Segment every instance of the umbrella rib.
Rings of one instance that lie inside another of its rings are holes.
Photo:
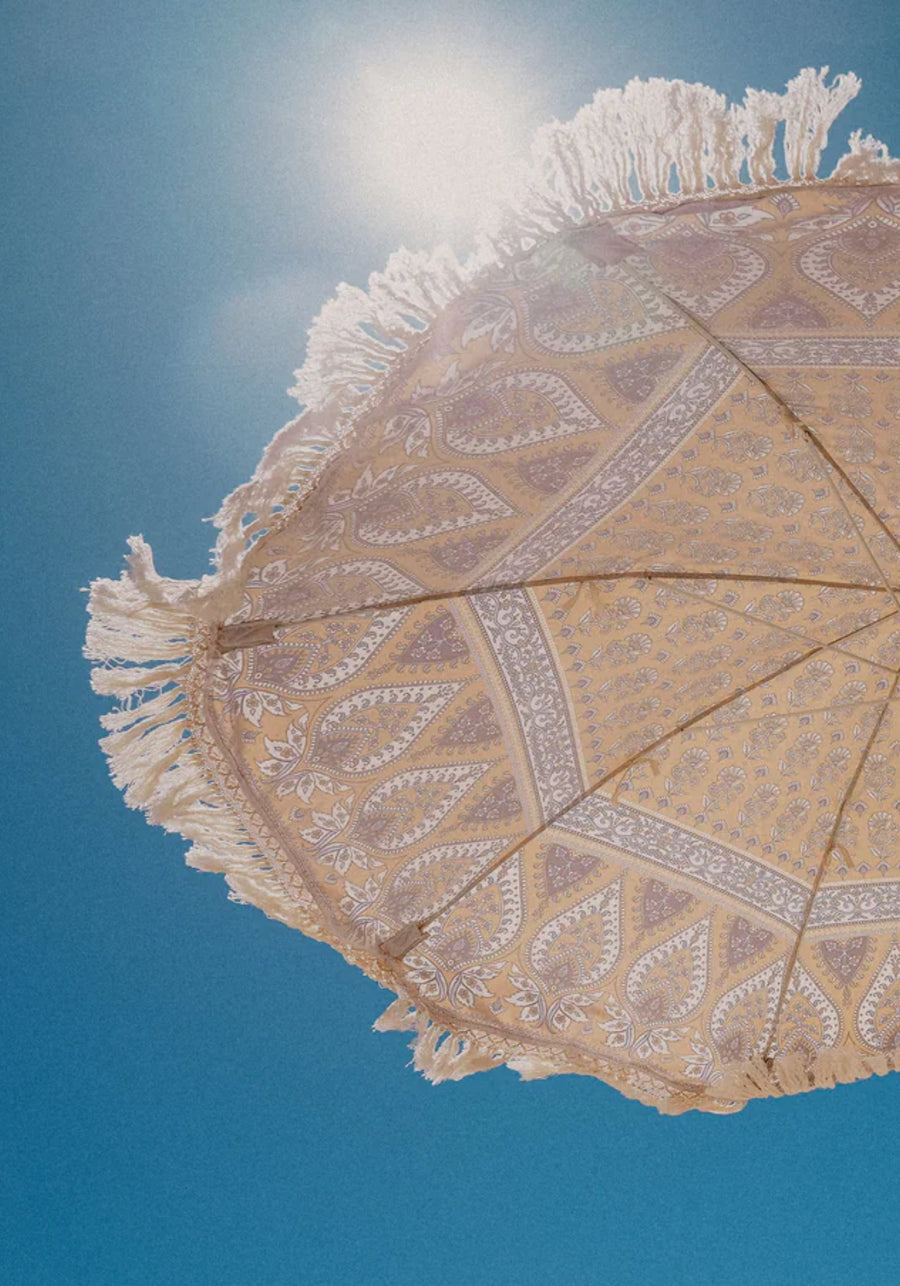
[[[851,779],[842,797],[834,823],[824,848],[823,855],[810,891],[804,913],[785,971],[778,1000],[773,1014],[771,1029],[762,1058],[769,1058],[776,1036],[778,1024],[804,935],[812,912],[816,897],[828,866],[828,861],[835,848],[837,836],[844,816],[880,730],[886,713],[897,688],[900,672],[895,672],[893,682]]]
[[[702,603],[711,609],[719,609],[752,622],[757,625],[766,625],[772,629],[791,636],[807,644],[816,644],[821,642],[789,627],[767,621],[751,613],[742,611],[715,600],[709,600],[696,593],[686,589],[680,589],[681,593],[697,602]],[[893,674],[895,669],[848,650],[839,649],[842,655]],[[863,629],[871,628],[900,614],[900,606],[864,626]],[[828,648],[835,649],[837,644],[829,642],[823,645]]]
[[[655,291],[683,316],[693,328],[756,382],[807,440],[825,462],[844,480],[900,552],[900,545],[893,534],[852,481],[823,446],[815,434],[782,397],[749,365],[691,312],[631,264],[623,261],[620,266],[624,273],[649,290]],[[863,534],[859,533],[861,541],[882,580],[884,589],[891,593],[900,609],[900,597]],[[856,521],[832,476],[830,468],[823,468],[823,476],[855,531]]]
[[[897,591],[890,583],[890,578],[886,572],[863,534],[859,533],[862,543],[882,578],[885,590],[889,591],[900,609],[900,598]],[[857,531],[855,519],[830,472],[824,469],[825,477],[853,529]],[[821,448],[817,438],[807,426],[794,417],[799,427],[813,447],[827,463],[831,457]],[[846,477],[840,469],[835,467],[840,476]],[[874,515],[880,524],[884,526],[879,517]],[[891,540],[896,544],[892,535],[888,532]],[[866,505],[868,511],[874,514],[870,507]],[[760,381],[763,387],[769,387]]]
[[[485,879],[543,833],[558,823],[561,818],[578,806],[615,777],[649,755],[658,747],[765,683],[770,682],[826,649],[828,645],[817,645],[778,669],[739,689],[693,716],[680,722],[649,745],[636,752],[595,781],[555,815],[546,820],[511,848],[502,853],[470,879],[438,910],[414,924],[404,926],[379,946],[382,952],[394,958],[401,958],[422,939],[426,927],[444,914]],[[840,642],[859,632],[858,627],[833,642]]]
[[[719,726],[725,728],[731,728],[751,723],[760,723],[769,720],[796,718],[802,718],[813,714],[833,712],[835,709],[844,710],[852,709],[857,707],[874,705],[880,707],[883,703],[884,698],[880,697],[866,700],[859,700],[843,702],[837,706],[833,704],[820,707],[808,707],[804,706],[786,711],[770,711],[765,714],[724,721]],[[645,751],[631,767],[638,766],[647,759],[649,751]]]
[[[254,618],[234,624],[222,623],[219,628],[219,652],[226,652],[249,646],[259,646],[278,641],[267,634],[271,630],[289,628],[322,620],[331,620],[366,612],[393,611],[426,604],[467,599],[475,595],[551,587],[559,585],[625,580],[717,580],[855,590],[872,593],[891,592],[900,593],[900,587],[826,579],[698,571],[668,571],[633,569],[627,571],[560,575],[551,577],[467,587],[459,590],[439,590],[380,603],[364,604],[297,618]],[[260,634],[252,643],[247,643],[250,627],[258,627]]]
[[[798,419],[797,423],[807,435],[813,446],[821,455],[831,467],[844,481],[866,510],[881,528],[900,553],[900,541],[890,528],[887,523],[870,504],[861,490],[834,457],[812,428]],[[768,390],[769,388],[765,381],[761,381]],[[773,393],[773,397],[778,396]]]

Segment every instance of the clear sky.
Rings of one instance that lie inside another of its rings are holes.
[[[0,1280],[13,1284],[214,1285],[601,1283],[605,1286],[898,1282],[900,1076],[749,1107],[738,1116],[664,1118],[586,1077],[523,1084],[506,1069],[435,1088],[406,1068],[405,1036],[369,1031],[389,997],[328,949],[227,900],[223,880],[184,868],[182,844],[125,809],[96,746],[102,702],[90,693],[82,648],[85,583],[118,571],[128,533],[144,532],[165,575],[193,576],[205,569],[212,532],[200,522],[252,470],[265,443],[293,411],[284,391],[302,357],[304,328],[341,277],[361,283],[398,243],[424,238],[422,217],[386,200],[370,141],[385,139],[357,93],[370,69],[398,74],[438,55],[513,101],[516,128],[570,115],[600,87],[647,75],[683,76],[740,96],[745,84],[775,89],[806,64],[859,72],[865,89],[837,124],[840,142],[858,125],[900,150],[900,7],[892,0],[738,3],[734,0],[483,0],[479,1],[253,0],[33,0],[5,6],[2,145],[5,159],[3,328],[4,703],[4,1043],[2,1099],[6,1112]]]

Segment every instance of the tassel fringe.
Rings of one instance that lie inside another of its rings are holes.
[[[476,252],[461,264],[446,245],[429,255],[397,251],[383,272],[371,276],[367,292],[345,284],[323,309],[309,333],[306,362],[292,391],[313,418],[339,404],[344,414],[369,401],[372,392],[407,351],[411,338],[426,330],[444,307],[485,272],[502,267],[543,239],[616,212],[675,204],[689,198],[707,197],[777,186],[775,149],[778,127],[784,125],[782,152],[789,185],[814,183],[831,124],[862,86],[855,74],[838,75],[829,85],[826,69],[805,69],[789,82],[784,95],[748,89],[743,104],[732,104],[711,88],[678,80],[631,80],[624,89],[604,89],[569,122],[544,125],[535,135],[530,164],[522,167],[509,198],[490,214],[476,236]],[[854,182],[885,182],[900,178],[900,168],[880,142],[857,132],[850,140],[850,152],[834,173]]]
[[[756,1056],[745,1062],[729,1065],[714,1082],[668,1089],[630,1067],[596,1059],[575,1058],[569,1053],[493,1040],[483,1032],[455,1030],[432,1018],[401,989],[398,997],[374,1023],[374,1030],[414,1032],[412,1065],[434,1085],[505,1065],[526,1081],[542,1080],[558,1074],[583,1074],[598,1077],[665,1114],[674,1115],[696,1108],[726,1114],[742,1109],[750,1099],[793,1095],[900,1070],[900,1050],[867,1053],[847,1048],[824,1049],[812,1058],[798,1052],[767,1059]]]
[[[492,213],[476,237],[476,249],[463,264],[447,246],[428,254],[399,250],[365,290],[342,284],[309,331],[306,361],[291,391],[306,409],[273,439],[251,480],[227,497],[213,521],[218,529],[213,573],[191,582],[160,578],[143,538],[131,538],[128,568],[117,581],[102,579],[91,585],[85,654],[93,663],[93,689],[119,704],[102,718],[111,775],[130,806],[192,842],[186,861],[197,869],[224,873],[234,899],[258,906],[268,915],[332,945],[400,996],[376,1023],[376,1029],[412,1031],[413,1065],[435,1084],[506,1064],[529,1080],[569,1071],[599,1076],[626,1094],[673,1114],[700,1106],[719,1112],[737,1111],[750,1098],[801,1091],[900,1069],[900,1053],[863,1055],[844,1050],[825,1051],[809,1065],[797,1054],[731,1066],[716,1085],[670,1087],[643,1070],[495,1038],[480,1030],[452,1029],[401,988],[402,965],[332,940],[317,919],[314,903],[269,836],[261,833],[204,728],[200,698],[216,628],[238,612],[241,596],[240,564],[255,541],[287,520],[314,487],[354,424],[429,337],[429,328],[448,304],[547,238],[622,211],[668,208],[690,199],[777,189],[776,137],[782,124],[785,186],[814,184],[830,126],[861,85],[853,73],[826,83],[827,69],[802,71],[781,95],[748,89],[743,104],[732,104],[707,86],[656,79],[602,91],[568,123],[551,122],[540,130],[508,201]],[[830,179],[838,184],[900,183],[900,167],[882,143],[857,131]]]
[[[811,1060],[798,1053],[788,1054],[767,1061],[759,1057],[728,1067],[713,1088],[715,1095],[732,1098],[742,1104],[754,1098],[785,1096],[853,1082],[900,1069],[900,1050],[866,1054],[856,1050],[844,1048],[823,1049]]]
[[[460,1080],[475,1073],[492,1069],[504,1061],[502,1051],[483,1048],[477,1037],[470,1034],[456,1034],[446,1027],[433,1021],[423,1012],[401,991],[400,995],[372,1025],[377,1032],[396,1031],[415,1032],[415,1037],[409,1046],[413,1053],[413,1066],[433,1084]]]
[[[91,674],[94,691],[115,698],[119,705],[100,719],[107,735],[101,740],[112,777],[130,807],[143,810],[151,822],[192,841],[185,861],[196,869],[224,873],[235,900],[253,903],[269,915],[318,938],[324,935],[311,912],[311,899],[292,894],[271,862],[269,844],[264,850],[238,816],[236,801],[225,797],[198,734],[203,722],[193,705],[215,629],[178,605],[185,586],[156,576],[148,546],[138,537],[131,540],[130,568],[117,580],[96,580],[91,587],[85,657],[98,663]]]
[[[181,602],[206,620],[223,619],[239,608],[237,573],[248,548],[300,504],[361,414],[373,403],[400,366],[426,340],[433,321],[449,303],[549,237],[576,229],[616,212],[666,208],[687,200],[816,183],[822,152],[835,119],[862,86],[853,72],[827,80],[828,68],[801,70],[782,94],[748,89],[742,104],[732,104],[711,88],[678,80],[632,80],[622,89],[604,89],[568,123],[551,122],[536,132],[529,164],[522,166],[508,198],[488,215],[475,237],[476,250],[462,263],[447,245],[428,253],[400,249],[369,279],[367,291],[344,283],[316,318],[308,334],[306,360],[291,391],[306,409],[274,438],[252,479],[228,496],[213,520],[219,531],[214,553],[215,573],[181,586]],[[837,183],[880,184],[900,181],[900,161],[891,159],[885,144],[856,130],[830,178]],[[778,130],[783,125],[780,159],[788,176],[784,184],[776,179]]]

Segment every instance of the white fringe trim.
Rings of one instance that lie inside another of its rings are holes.
[[[545,1079],[558,1074],[582,1074],[601,1078],[628,1095],[671,1115],[699,1109],[726,1115],[742,1109],[751,1099],[786,1096],[826,1088],[900,1070],[900,1050],[867,1053],[849,1048],[826,1048],[813,1055],[797,1052],[768,1059],[758,1057],[728,1066],[713,1081],[666,1085],[649,1071],[603,1060],[574,1056],[566,1052],[495,1040],[483,1033],[457,1030],[431,1019],[426,1011],[401,990],[401,994],[373,1024],[376,1032],[403,1031],[416,1033],[411,1044],[414,1067],[434,1084],[460,1079],[504,1064],[526,1081]]]
[[[312,898],[274,862],[272,842],[260,842],[243,815],[248,807],[222,764],[211,764],[211,750],[203,741],[202,696],[216,629],[171,602],[171,584],[156,576],[145,542],[132,538],[131,568],[117,580],[97,580],[91,588],[85,655],[100,663],[91,671],[94,691],[117,699],[117,708],[101,718],[107,734],[100,743],[109,759],[111,774],[129,806],[143,810],[151,821],[192,841],[185,860],[192,868],[224,874],[234,900],[252,904],[271,917],[331,944],[376,980],[399,994],[375,1025],[376,1030],[412,1031],[413,1066],[434,1084],[456,1080],[506,1064],[526,1081],[566,1073],[599,1076],[627,1095],[671,1114],[698,1108],[720,1113],[739,1110],[750,1098],[794,1093],[900,1069],[900,1053],[862,1055],[846,1050],[826,1050],[810,1065],[798,1055],[734,1065],[713,1085],[671,1087],[644,1070],[497,1037],[431,1014],[426,1001],[407,992],[402,963],[364,952],[332,937],[317,919]]]
[[[209,650],[215,630],[171,601],[173,584],[156,575],[148,546],[138,537],[131,539],[130,567],[117,581],[102,579],[91,584],[85,656],[99,663],[90,674],[95,692],[116,698],[118,708],[100,717],[107,734],[101,741],[114,783],[122,790],[128,806],[144,811],[151,822],[192,841],[185,861],[197,869],[223,873],[236,899],[254,903],[269,915],[317,935],[318,927],[298,902],[290,897],[271,863],[239,819],[212,773],[195,730],[202,723],[192,701],[203,678],[204,667],[196,668]]]
[[[743,1104],[753,1098],[786,1096],[822,1088],[831,1088],[875,1075],[881,1076],[900,1069],[900,1050],[866,1053],[853,1049],[836,1047],[823,1049],[812,1058],[796,1053],[778,1056],[770,1060],[759,1057],[728,1067],[713,1088],[717,1095],[732,1097]]]
[[[622,89],[604,89],[568,123],[551,122],[536,132],[529,164],[522,166],[509,198],[488,216],[475,237],[476,250],[462,263],[447,245],[430,252],[396,251],[382,272],[372,273],[366,290],[343,283],[315,320],[308,334],[306,360],[291,391],[306,409],[271,441],[252,479],[227,497],[213,520],[220,532],[214,553],[215,573],[182,585],[178,602],[206,619],[223,619],[238,610],[237,572],[249,546],[301,502],[355,422],[422,343],[437,315],[462,293],[549,237],[617,212],[671,207],[687,200],[814,184],[830,126],[862,85],[852,72],[827,81],[828,69],[807,69],[791,80],[783,94],[747,89],[743,104],[732,104],[710,87],[677,80],[632,80]],[[900,162],[891,159],[885,144],[857,130],[830,178],[840,183],[879,184],[900,181]],[[775,179],[779,147],[787,181]]]
[[[286,521],[312,489],[351,428],[428,338],[430,325],[453,300],[547,238],[619,211],[673,207],[686,200],[813,184],[833,120],[861,86],[852,72],[826,83],[827,68],[800,72],[782,95],[749,89],[741,106],[703,85],[656,79],[602,91],[568,123],[550,122],[535,137],[530,165],[522,169],[515,194],[485,222],[469,260],[461,264],[447,246],[428,254],[399,250],[364,290],[342,284],[309,331],[306,360],[292,392],[306,408],[273,439],[252,478],[226,498],[213,521],[219,529],[214,573],[193,581],[175,581],[157,575],[150,550],[141,537],[132,537],[128,568],[117,581],[101,579],[91,585],[86,656],[98,664],[91,674],[94,690],[120,703],[102,718],[111,773],[130,807],[143,809],[151,821],[190,840],[189,865],[223,873],[236,899],[252,903],[272,917],[332,944],[401,997],[375,1026],[414,1030],[414,1065],[433,1081],[453,1080],[506,1062],[528,1080],[565,1071],[599,1075],[629,1095],[669,1112],[700,1106],[728,1112],[759,1093],[792,1092],[834,1079],[853,1079],[847,1059],[802,1072],[783,1060],[763,1074],[764,1063],[728,1070],[732,1102],[702,1090],[667,1093],[642,1072],[448,1027],[429,1016],[426,1001],[408,999],[400,979],[402,966],[332,940],[319,924],[311,897],[275,858],[276,845],[249,820],[249,806],[205,740],[199,701],[216,626],[238,612],[241,596],[240,564],[256,539]],[[830,179],[841,184],[900,183],[900,162],[891,160],[884,144],[857,131]],[[777,130],[782,123],[786,183],[775,179]],[[860,1076],[881,1070],[883,1059],[874,1057],[853,1065]]]

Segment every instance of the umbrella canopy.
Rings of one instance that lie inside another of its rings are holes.
[[[472,260],[399,253],[365,292],[344,286],[315,324],[296,392],[307,410],[276,437],[254,478],[222,506],[216,573],[188,584],[160,578],[140,537],[120,580],[93,583],[88,644],[96,690],[120,698],[103,745],[128,802],[192,841],[189,863],[225,873],[235,896],[332,945],[398,996],[378,1025],[413,1031],[416,1066],[437,1081],[507,1063],[527,1077],[589,1073],[664,1111],[734,1111],[752,1097],[796,1092],[900,1068],[900,710],[900,169],[877,141],[857,135],[830,179],[815,177],[829,126],[859,82],[805,71],[780,95],[751,91],[738,107],[703,86],[653,80],[602,93],[569,124],[545,128],[520,189],[484,229]],[[786,180],[776,179],[774,143],[782,123]]]

